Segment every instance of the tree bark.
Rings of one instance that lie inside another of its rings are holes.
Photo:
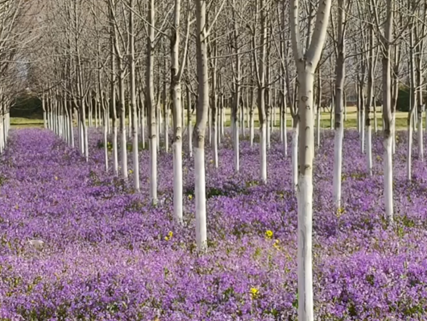
[[[194,131],[194,138],[195,144],[194,148],[195,174],[195,191],[196,213],[196,240],[198,249],[201,251],[207,250],[206,204],[206,199],[205,164],[205,136],[209,105],[208,65],[207,52],[207,41],[206,0],[195,0],[196,6],[197,35],[196,40],[198,88],[198,96],[196,114],[196,125]]]

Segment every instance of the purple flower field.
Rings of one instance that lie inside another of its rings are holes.
[[[105,173],[102,148],[96,147],[103,134],[91,131],[90,163],[47,130],[28,129],[12,131],[6,152],[0,159],[0,320],[216,320],[297,320],[296,230],[297,220],[297,201],[293,194],[291,178],[291,159],[282,157],[281,144],[273,137],[272,147],[268,154],[268,185],[259,184],[259,146],[251,149],[247,141],[241,141],[241,173],[233,172],[233,154],[230,142],[224,142],[219,153],[220,168],[214,169],[211,153],[207,150],[207,174],[208,254],[198,254],[195,243],[194,192],[193,160],[184,154],[185,228],[174,223],[172,205],[172,153],[159,152],[159,205],[155,208],[148,203],[148,151],[141,152],[141,194],[132,192],[132,185]],[[314,233],[314,304],[316,320],[426,320],[427,310],[427,167],[415,159],[413,164],[414,180],[410,183],[405,179],[406,143],[405,133],[400,133],[394,158],[395,225],[388,228],[384,216],[382,166],[383,149],[380,135],[374,137],[374,177],[367,176],[365,155],[361,155],[357,131],[347,131],[345,135],[343,155],[343,208],[336,214],[332,201],[333,132],[325,132],[315,158]],[[35,240],[44,242],[35,246]]]

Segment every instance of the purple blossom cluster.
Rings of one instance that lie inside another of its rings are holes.
[[[259,182],[259,149],[241,140],[241,172],[235,173],[233,167],[233,152],[229,138],[221,145],[219,169],[214,168],[211,151],[207,149],[207,202],[209,251],[205,254],[197,253],[195,242],[193,159],[184,154],[185,223],[183,227],[174,222],[172,204],[172,154],[159,153],[159,205],[150,205],[148,194],[148,151],[140,153],[141,193],[134,193],[131,183],[104,172],[103,150],[97,145],[103,134],[91,131],[91,157],[87,164],[76,150],[68,147],[50,132],[43,130],[27,129],[12,132],[7,150],[0,160],[0,320],[219,320],[297,320],[296,230],[297,220],[297,204],[291,181],[291,159],[283,157],[282,146],[274,133],[268,156],[268,185]],[[334,211],[332,196],[333,132],[322,132],[322,146],[316,151],[314,185],[314,303],[316,320],[425,320],[427,308],[427,168],[415,159],[413,165],[414,179],[408,183],[405,172],[407,137],[400,132],[394,157],[395,225],[388,227],[384,216],[382,170],[383,149],[380,135],[374,137],[374,176],[367,176],[365,156],[360,153],[358,132],[345,132],[343,174],[343,205],[339,212]]]

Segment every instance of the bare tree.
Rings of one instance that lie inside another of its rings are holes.
[[[290,4],[289,14],[292,42],[292,47],[297,68],[298,78],[298,115],[300,123],[299,132],[298,185],[297,189],[298,207],[298,291],[299,295],[298,316],[300,320],[310,321],[314,320],[313,311],[312,259],[312,252],[313,174],[314,140],[313,95],[314,74],[324,45],[331,7],[331,0],[325,0],[320,2],[317,12],[316,22],[311,41],[307,40],[307,48],[303,52],[299,27],[299,0],[293,0]]]

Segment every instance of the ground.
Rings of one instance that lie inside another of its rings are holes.
[[[282,147],[275,133],[268,157],[268,184],[259,183],[259,148],[251,148],[247,140],[241,141],[241,173],[233,173],[233,155],[229,135],[222,140],[219,169],[214,169],[210,147],[207,151],[207,200],[209,250],[207,254],[197,254],[195,243],[193,160],[184,152],[185,227],[177,226],[172,216],[172,155],[159,151],[159,206],[151,207],[148,196],[148,150],[140,153],[142,193],[132,191],[132,184],[104,173],[103,150],[97,147],[103,135],[91,129],[89,164],[73,149],[69,148],[49,131],[36,129],[12,130],[7,151],[0,159],[0,320],[7,320],[249,320],[296,320],[297,309],[296,245],[297,205],[291,182],[291,160],[283,156]],[[358,133],[354,131],[345,131],[343,175],[343,207],[337,212],[332,207],[332,172],[333,138],[331,132],[325,131],[315,157],[313,242],[314,265],[314,301],[316,320],[421,320],[425,318],[427,290],[427,239],[426,226],[427,204],[427,170],[414,151],[413,182],[407,182],[405,171],[406,136],[399,132],[394,165],[395,226],[388,226],[384,220],[381,134],[374,137],[374,176],[366,175],[366,158],[360,151]]]

